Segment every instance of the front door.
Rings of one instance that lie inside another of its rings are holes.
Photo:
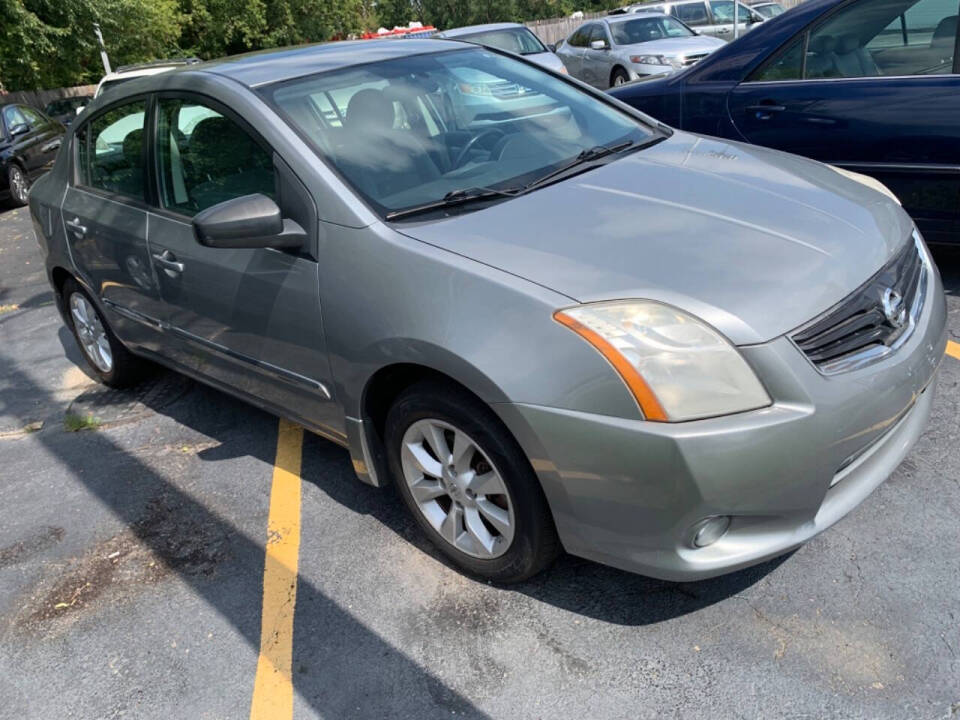
[[[810,30],[802,33],[731,92],[728,108],[734,124],[748,141],[799,154],[873,176],[890,187],[930,241],[947,240],[960,228],[960,70],[955,53],[959,0],[858,0]]]
[[[298,417],[315,429],[339,437],[342,432],[342,418],[332,402],[332,384],[323,333],[316,252],[319,222],[309,194],[292,172],[245,124],[217,104],[187,96],[161,96],[157,103],[156,161],[158,165],[160,211],[150,216],[149,245],[167,312],[164,319],[173,340],[168,349],[178,363],[285,413]],[[199,245],[191,220],[196,213],[224,201],[259,192],[276,200],[285,216],[296,220],[311,235],[311,246],[297,253],[270,249],[219,249]]]
[[[122,339],[130,343],[156,349],[159,338],[158,329],[162,311],[159,293],[151,266],[147,243],[147,205],[146,201],[144,132],[147,104],[144,98],[113,106],[95,116],[75,132],[73,152],[74,174],[63,200],[61,211],[70,253],[81,277],[112,314],[111,324]]]
[[[711,33],[715,36],[729,41],[741,36],[753,26],[754,13],[744,3],[738,3],[738,16],[735,18],[735,5],[733,0],[710,0],[710,7],[714,23],[711,27]],[[734,19],[736,19],[739,32],[734,32]]]
[[[561,46],[557,48],[557,54],[560,58],[568,72],[571,76],[579,80],[584,80],[582,73],[582,64],[584,48],[588,34],[589,26],[582,26],[570,36]]]
[[[47,118],[37,111],[27,106],[18,106],[27,121],[31,130],[30,136],[34,152],[33,179],[51,170],[62,142],[63,130],[61,126]]]
[[[612,65],[610,49],[612,45],[603,23],[594,23],[590,27],[586,46],[583,53],[583,66],[582,75],[584,81],[599,89],[606,89],[610,87]],[[591,44],[603,42],[603,47],[599,49],[593,48]]]

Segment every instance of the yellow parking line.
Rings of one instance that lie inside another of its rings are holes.
[[[945,353],[957,359],[960,359],[960,343],[948,340]]]
[[[301,507],[301,473],[303,431],[301,427],[281,419],[279,423],[277,447],[271,490],[264,574],[260,649],[249,720],[291,720],[293,713],[292,659],[294,612],[296,599]]]

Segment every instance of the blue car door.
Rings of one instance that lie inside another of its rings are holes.
[[[873,176],[892,188],[930,241],[949,240],[960,228],[960,70],[956,53],[959,0],[855,0],[793,38],[731,91],[727,101],[730,118],[741,135],[750,142],[792,152]]]

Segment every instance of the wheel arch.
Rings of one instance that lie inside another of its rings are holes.
[[[622,64],[616,63],[611,69],[608,79],[610,87],[614,87],[614,77],[617,73],[619,71],[623,72],[627,77],[628,81],[630,77],[630,73]]]

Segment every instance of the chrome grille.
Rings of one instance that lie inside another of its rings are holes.
[[[706,57],[708,53],[703,53],[699,54],[689,55],[681,59],[682,66],[686,67],[692,65]]]
[[[910,243],[892,260],[852,294],[817,319],[791,334],[793,341],[822,372],[829,374],[850,370],[876,360],[899,347],[911,334],[922,307],[926,284],[924,265],[918,240]]]

